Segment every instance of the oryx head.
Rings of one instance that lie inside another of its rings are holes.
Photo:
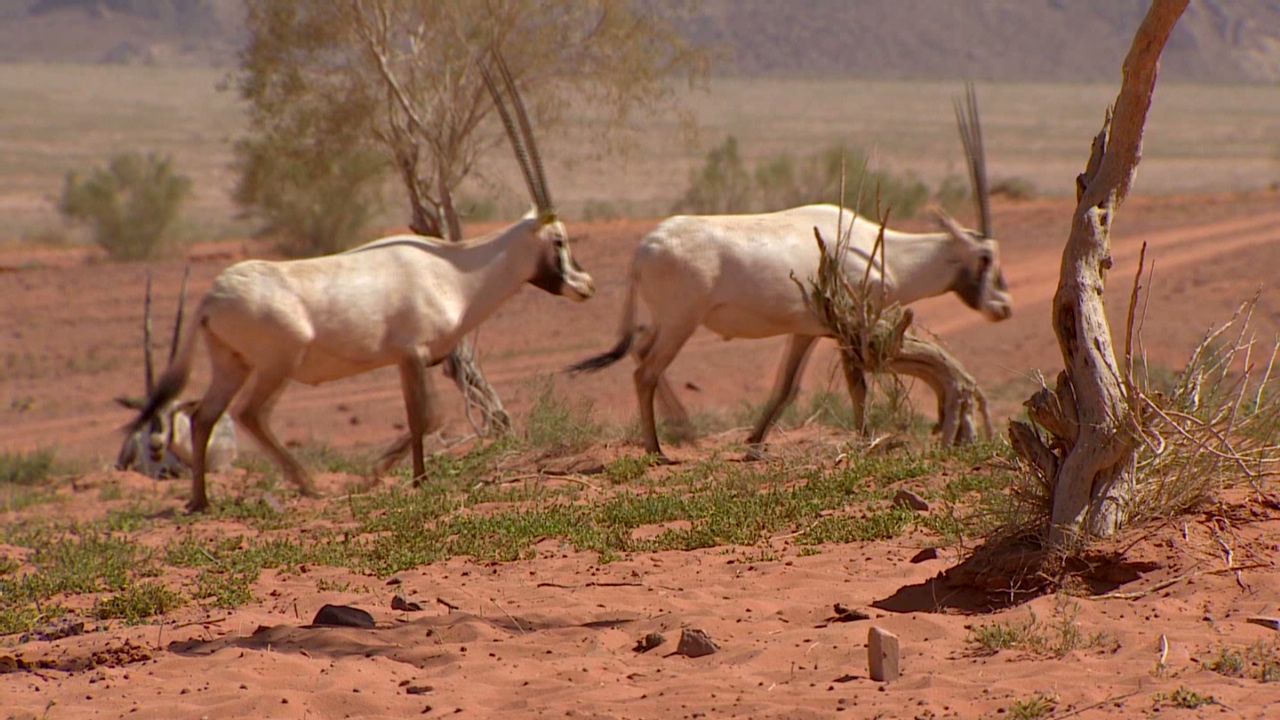
[[[163,409],[154,416],[151,421],[126,437],[117,458],[116,467],[120,469],[133,469],[152,477],[173,477],[181,472],[181,460],[170,452],[175,414],[181,409],[175,405]],[[140,411],[154,391],[154,366],[151,350],[151,276],[148,272],[144,300],[143,333],[145,395],[142,399],[125,396],[115,398],[116,402],[125,407]],[[169,355],[170,363],[176,351],[184,316],[185,295],[189,274],[189,267],[183,279]]]
[[[965,103],[956,102],[955,109],[958,126],[964,148],[980,226],[978,231],[964,229],[952,218],[940,209],[936,213],[939,226],[953,238],[959,261],[959,269],[951,287],[966,305],[980,312],[991,321],[1005,320],[1012,315],[1012,298],[1007,289],[1000,265],[998,243],[993,237],[988,183],[985,165],[985,155],[974,89],[971,84],[966,89]]]
[[[504,88],[511,99],[514,115],[505,102],[493,75],[482,61],[480,65],[481,72],[505,128],[535,206],[522,222],[528,229],[529,238],[535,245],[535,262],[527,282],[547,292],[580,301],[590,298],[595,292],[592,277],[578,265],[571,254],[568,234],[551,201],[542,162],[534,140],[526,109],[509,70],[500,53],[495,50],[492,54]]]

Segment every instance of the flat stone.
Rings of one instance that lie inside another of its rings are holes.
[[[694,658],[712,654],[719,650],[718,646],[703,630],[687,629],[682,630],[676,653],[687,657]]]
[[[899,639],[895,634],[878,627],[873,627],[869,630],[868,639],[868,657],[869,675],[874,680],[882,682],[892,682],[900,677]]]
[[[397,594],[392,597],[391,606],[392,610],[415,612],[424,610],[421,604],[415,601],[410,601],[400,594]]]
[[[918,512],[927,512],[929,509],[929,503],[918,494],[910,490],[904,489],[899,489],[894,497],[893,504],[897,506],[905,507]]]
[[[376,626],[371,614],[361,609],[349,606],[325,604],[316,614],[311,624],[321,626],[338,626],[364,628],[368,629]]]
[[[915,564],[932,560],[937,559],[939,556],[937,548],[925,548],[918,552],[910,559],[910,563]]]

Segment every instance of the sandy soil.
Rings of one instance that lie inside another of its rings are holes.
[[[1280,701],[1280,686],[1211,673],[1200,666],[1223,642],[1239,647],[1276,641],[1277,632],[1244,621],[1251,614],[1279,615],[1280,512],[1241,496],[1206,513],[1132,539],[1123,560],[1110,566],[1111,581],[1083,593],[1136,593],[1178,580],[1134,599],[1073,599],[1081,626],[1108,639],[1059,659],[1010,652],[978,657],[964,640],[975,623],[1061,616],[1053,595],[1004,608],[938,576],[960,558],[958,549],[917,565],[908,562],[926,538],[831,546],[810,557],[780,537],[768,546],[631,556],[608,565],[548,541],[536,560],[490,565],[459,559],[398,574],[398,584],[332,569],[263,574],[253,590],[261,600],[230,613],[187,607],[154,626],[116,627],[50,643],[0,638],[0,715],[19,717],[443,717],[815,717],[972,718],[996,714],[1039,691],[1059,698],[1058,711],[1080,717],[1131,717],[1154,712],[1175,717],[1266,717],[1266,706]],[[140,319],[145,265],[101,263],[87,253],[14,251],[0,256],[0,447],[11,452],[49,445],[91,469],[62,491],[91,500],[102,483],[151,483],[135,476],[103,469],[118,447],[115,428],[129,417],[111,397],[141,392]],[[1114,321],[1120,321],[1142,242],[1155,262],[1155,282],[1142,338],[1151,363],[1175,368],[1209,325],[1226,319],[1239,302],[1262,287],[1257,328],[1266,335],[1280,327],[1280,298],[1272,281],[1280,259],[1280,195],[1131,199],[1118,216],[1110,296]],[[1016,412],[1038,369],[1055,373],[1060,361],[1046,318],[1070,213],[1065,202],[998,204],[995,215],[1016,310],[1010,322],[989,325],[948,297],[921,304],[918,322],[940,335],[987,388],[999,417]],[[578,256],[602,289],[597,299],[579,306],[528,289],[481,332],[485,368],[518,416],[549,373],[612,344],[630,250],[652,222],[575,223]],[[294,386],[278,408],[276,427],[287,441],[359,449],[386,443],[403,425],[397,379],[388,371],[314,388]],[[674,383],[693,410],[722,411],[765,399],[780,342],[724,342],[700,332],[672,368]],[[197,247],[190,258],[154,263],[158,329],[168,325],[184,263],[191,262],[193,298],[230,262],[256,248],[232,243]],[[826,622],[836,602],[870,611],[873,622],[902,637],[904,677],[889,686],[869,680],[864,659],[868,622]],[[592,399],[601,417],[625,423],[635,412],[627,367],[556,383],[562,392]],[[322,603],[354,603],[375,613],[375,630],[302,628]],[[703,628],[722,645],[719,653],[694,660],[670,654],[684,627]],[[1159,696],[1183,686],[1214,696],[1221,704],[1194,711],[1162,706]],[[1214,534],[1228,517],[1241,573],[1227,572]],[[808,388],[830,382],[830,348],[809,369]],[[644,655],[631,651],[637,639],[656,630],[668,643]],[[424,602],[422,613],[389,611],[393,592]],[[56,511],[101,515],[92,502],[51,505]],[[777,436],[781,450],[813,439],[798,429]],[[676,457],[697,458],[714,442],[675,448]],[[450,391],[452,432],[466,428]],[[46,668],[5,673],[19,658]],[[318,576],[349,588],[317,592]],[[1162,636],[1169,646],[1164,670],[1157,670]],[[336,491],[343,479],[325,476],[321,485]]]

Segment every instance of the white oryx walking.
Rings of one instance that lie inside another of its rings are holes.
[[[839,217],[848,228],[854,212],[832,205],[811,205],[761,215],[677,216],[665,220],[642,240],[634,255],[618,343],[610,350],[569,367],[570,372],[600,370],[633,352],[639,361],[634,376],[646,451],[661,455],[654,417],[655,391],[684,414],[662,375],[697,328],[703,326],[727,339],[790,335],[767,406],[748,439],[754,456],[774,420],[797,393],[799,376],[816,341],[831,334],[811,310],[800,285],[817,275],[820,252],[814,238],[815,229],[828,239],[836,238]],[[966,230],[939,209],[939,233],[909,233],[884,229],[883,268],[871,261],[880,225],[859,216],[853,220],[847,252],[841,261],[847,275],[858,283],[868,272],[873,296],[903,305],[953,291],[966,304],[995,322],[1009,317],[1013,306],[1000,269],[997,241],[992,236],[984,157],[975,99],[970,87],[965,108],[956,108],[982,230]],[[642,327],[635,316],[638,298],[649,308],[650,321]],[[862,407],[866,384],[849,388],[855,407]]]
[[[195,512],[208,506],[205,484],[206,446],[213,425],[246,383],[250,386],[236,414],[239,425],[256,439],[305,495],[316,493],[307,471],[280,444],[267,426],[267,415],[289,379],[314,385],[393,365],[399,368],[412,443],[415,484],[424,476],[423,438],[437,423],[425,369],[446,359],[457,343],[527,283],[551,293],[582,301],[594,295],[593,280],[571,257],[566,229],[554,212],[524,106],[503,60],[495,52],[495,60],[516,115],[514,121],[488,68],[480,66],[536,206],[536,212],[500,232],[462,244],[408,234],[384,238],[336,255],[287,262],[244,261],[222,272],[203,300],[172,361],[132,428],[142,427],[183,388],[189,375],[196,340],[203,337],[211,365],[211,382],[193,416],[193,492],[187,508]]]

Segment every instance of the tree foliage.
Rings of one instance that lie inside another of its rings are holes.
[[[159,250],[178,215],[182,203],[190,192],[191,183],[189,179],[176,173],[169,158],[151,154],[125,153],[113,157],[105,168],[97,168],[83,178],[73,172],[67,175],[58,210],[69,219],[90,223],[94,241],[106,250],[112,259],[133,260],[151,257]]]
[[[412,227],[420,233],[459,239],[453,195],[482,153],[502,137],[495,124],[487,122],[493,108],[477,65],[491,48],[501,49],[538,121],[540,133],[567,118],[580,101],[605,106],[612,126],[624,123],[637,108],[649,110],[672,99],[672,77],[694,80],[705,75],[706,54],[691,47],[677,29],[677,11],[657,4],[624,0],[488,0],[484,2],[448,2],[436,0],[247,0],[248,41],[238,78],[240,91],[251,107],[251,135],[240,146],[242,179],[240,201],[253,209],[268,206],[271,195],[261,183],[253,183],[255,170],[281,156],[303,166],[344,167],[341,161],[326,164],[317,160],[367,152],[397,174],[408,200]],[[312,181],[315,172],[290,172],[273,179],[274,185]]]

